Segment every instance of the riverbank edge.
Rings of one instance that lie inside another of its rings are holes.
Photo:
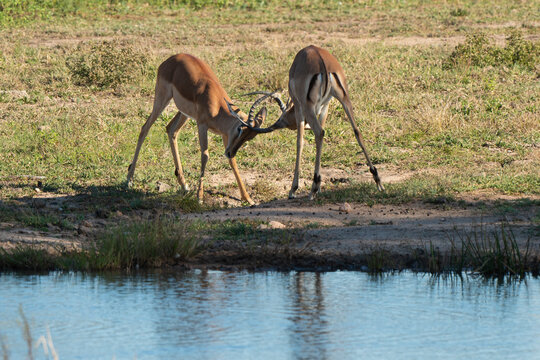
[[[220,245],[220,250],[206,250],[189,259],[163,259],[158,262],[142,266],[138,264],[125,268],[107,268],[97,269],[89,266],[89,253],[84,251],[73,251],[62,253],[52,253],[44,249],[36,249],[31,246],[22,246],[17,248],[18,255],[0,248],[0,272],[23,271],[71,271],[94,272],[114,270],[127,272],[144,269],[162,269],[182,271],[195,269],[206,270],[261,272],[259,271],[303,271],[316,272],[339,271],[359,271],[373,273],[381,273],[407,270],[438,275],[447,274],[460,275],[466,273],[476,273],[487,277],[514,276],[522,277],[527,275],[540,276],[540,253],[531,253],[524,249],[518,249],[523,256],[518,264],[514,263],[514,268],[509,267],[507,259],[498,254],[502,268],[494,268],[498,271],[487,271],[457,250],[449,251],[441,251],[434,249],[411,248],[409,252],[377,249],[356,253],[341,253],[333,251],[314,251],[292,248],[288,246],[272,247],[272,251],[268,249],[246,250],[232,247],[228,249]],[[487,259],[477,259],[485,263]],[[11,256],[11,261],[5,261]]]

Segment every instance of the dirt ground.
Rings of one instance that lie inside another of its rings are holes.
[[[317,268],[324,265],[331,259],[341,267],[351,266],[361,257],[380,249],[392,255],[411,259],[419,253],[435,250],[447,255],[455,244],[459,249],[463,237],[501,232],[503,224],[512,231],[520,247],[525,251],[528,241],[530,250],[540,254],[540,241],[537,220],[540,208],[533,201],[531,205],[513,207],[511,211],[500,209],[500,202],[504,201],[511,206],[524,198],[483,193],[468,194],[457,201],[435,203],[415,202],[398,205],[347,203],[321,204],[307,200],[306,179],[302,180],[298,199],[286,199],[290,179],[276,179],[276,186],[280,188],[281,198],[249,207],[242,207],[238,199],[234,197],[237,192],[232,174],[220,174],[208,180],[209,187],[205,199],[211,200],[215,193],[214,185],[225,186],[233,196],[225,197],[228,208],[198,213],[180,214],[179,219],[217,221],[233,220],[261,222],[260,229],[289,229],[295,234],[294,239],[286,248],[309,256],[309,263],[302,262],[304,267]],[[0,246],[4,248],[31,244],[52,249],[81,249],[94,239],[95,235],[109,226],[140,219],[151,219],[156,213],[156,208],[129,212],[113,211],[105,217],[98,213],[86,213],[83,220],[80,215],[75,229],[66,230],[50,224],[47,230],[37,230],[12,222],[0,222]],[[190,262],[190,266],[212,264],[219,267],[225,264],[240,265],[245,262],[246,249],[230,241],[216,243],[196,259]],[[66,196],[49,193],[36,193],[35,197],[26,199],[26,205],[61,213],[78,208],[87,200],[80,196]],[[324,181],[360,181],[369,179],[369,174],[363,173],[347,177],[342,170],[325,168],[322,172]],[[395,173],[389,168],[385,168],[385,183],[401,181],[415,174],[412,173]],[[252,267],[268,267],[268,253],[258,256],[251,250],[250,255],[258,259],[255,266],[252,259],[248,261]],[[248,186],[264,174],[245,174]],[[540,200],[536,195],[528,200]]]

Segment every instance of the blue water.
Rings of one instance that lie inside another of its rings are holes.
[[[59,359],[400,359],[540,359],[540,279],[535,279],[509,284],[498,284],[477,279],[455,280],[437,280],[425,275],[402,273],[395,275],[372,276],[360,272],[298,273],[266,272],[262,273],[203,271],[199,270],[179,273],[123,275],[119,274],[96,275],[53,273],[44,275],[0,274],[0,336],[8,347],[9,359],[24,359],[28,351],[22,331],[21,307],[29,322],[34,342],[49,329]],[[33,348],[35,359],[46,358],[42,349]]]

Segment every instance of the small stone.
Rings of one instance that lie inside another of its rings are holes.
[[[40,191],[42,190],[37,187],[35,189],[35,191],[38,193],[42,192]]]
[[[159,181],[157,183],[157,191],[160,193],[162,193],[170,190],[171,188],[171,186],[169,184]]]
[[[287,227],[283,224],[277,221],[270,221],[268,225],[269,228],[274,229],[283,229]]]
[[[351,212],[352,210],[352,209],[351,205],[345,202],[339,207],[339,211],[342,212],[347,213],[347,214]]]

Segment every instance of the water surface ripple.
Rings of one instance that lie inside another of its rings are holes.
[[[410,273],[374,276],[359,272],[301,273],[268,272],[260,273],[205,271],[196,270],[182,273],[105,274],[51,273],[44,275],[0,274],[0,336],[8,347],[10,359],[25,358],[27,351],[22,332],[20,306],[28,319],[34,340],[45,334],[48,325],[60,359],[362,359],[540,359],[540,279],[504,284],[473,279],[434,279],[429,276]],[[41,350],[35,349],[36,359],[45,358]]]

